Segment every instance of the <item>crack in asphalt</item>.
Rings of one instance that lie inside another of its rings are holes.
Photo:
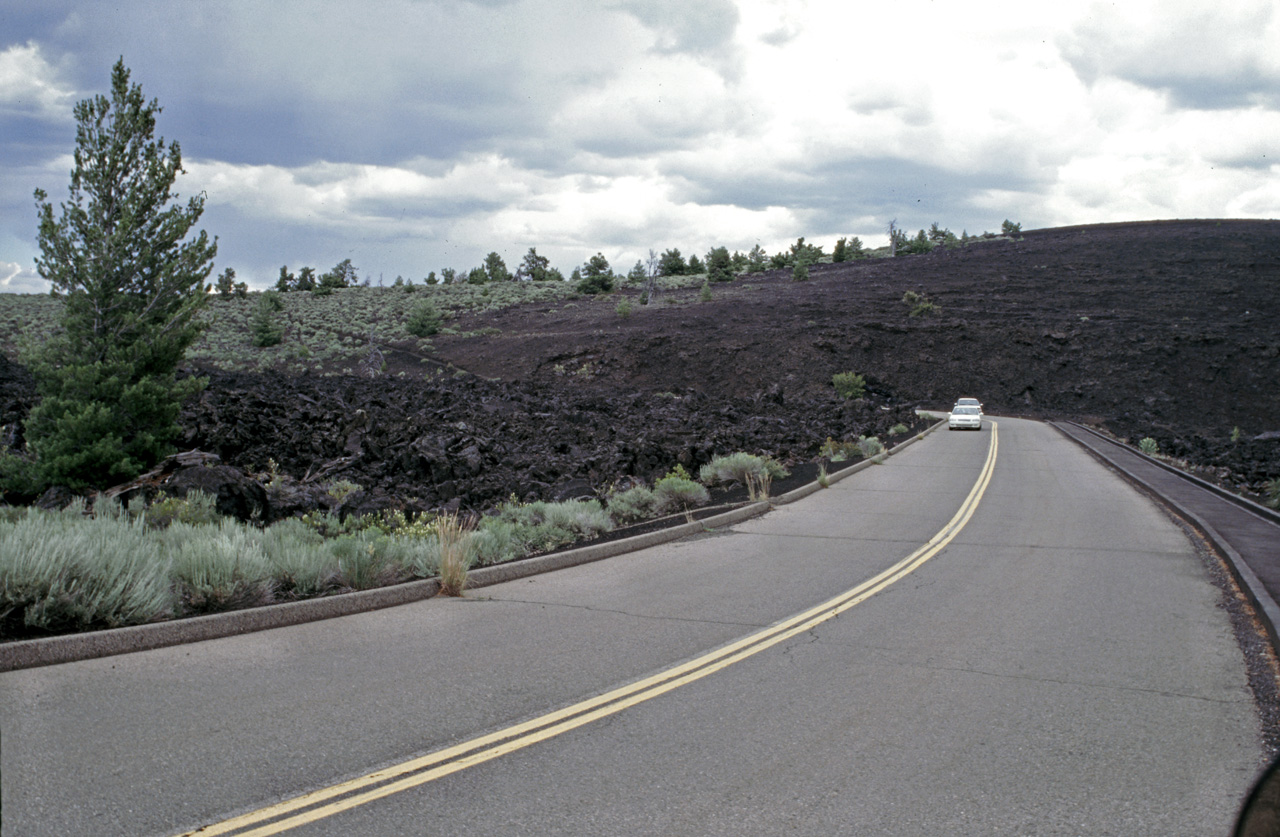
[[[644,620],[667,622],[683,622],[695,624],[724,625],[753,629],[767,628],[769,624],[732,621],[642,614],[624,610],[563,603],[495,597],[470,597],[472,601],[484,601],[521,604],[581,610],[597,613],[621,615]]]

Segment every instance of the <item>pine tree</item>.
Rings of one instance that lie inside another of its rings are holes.
[[[182,402],[204,386],[202,378],[176,379],[176,367],[201,330],[195,316],[207,302],[216,244],[203,230],[186,240],[204,210],[204,198],[196,195],[182,205],[172,187],[183,170],[179,145],[154,138],[158,103],[146,101],[121,60],[112,69],[110,98],[101,95],[79,102],[73,111],[78,127],[69,194],[57,218],[44,190],[35,190],[39,216],[37,270],[64,302],[61,334],[28,359],[42,399],[25,421],[26,438],[41,482],[80,488],[128,480],[171,451],[179,432],[176,420]]]

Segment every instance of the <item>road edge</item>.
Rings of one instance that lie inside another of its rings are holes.
[[[1228,568],[1256,611],[1273,649],[1280,653],[1280,607],[1266,590],[1256,575],[1236,550],[1220,536],[1218,532],[1197,513],[1166,496],[1128,469],[1064,430],[1058,422],[1048,421],[1046,423],[1065,437],[1120,474],[1128,481],[1140,487],[1150,496],[1185,518],[1222,556]],[[1208,483],[1152,460],[1156,464],[1205,490]],[[1212,491],[1216,496],[1220,491]]]
[[[368,590],[164,622],[13,642],[0,645],[0,673],[144,651],[296,625],[392,607],[428,599],[439,593],[439,580],[432,578]],[[468,572],[467,590],[606,559],[737,523],[764,514],[774,506],[794,502],[824,488],[816,481],[778,497],[742,506],[715,516],[624,539],[493,565]],[[879,455],[828,475],[828,484],[844,479],[915,443],[944,424],[944,419]]]

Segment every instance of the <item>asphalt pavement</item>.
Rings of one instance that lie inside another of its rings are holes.
[[[6,835],[174,834],[314,792],[313,819],[287,834],[920,834],[1224,834],[1262,759],[1257,713],[1227,616],[1194,548],[1163,512],[1050,427],[1000,418],[998,434],[938,432],[886,461],[800,501],[727,529],[569,569],[482,588],[461,599],[436,599],[304,625],[138,653],[0,674],[0,791]],[[439,771],[398,766],[487,734],[506,743],[502,751]],[[510,728],[551,730],[545,715],[595,698],[603,708],[529,742]],[[296,815],[279,808],[263,823],[227,833],[276,833]],[[902,568],[856,597],[837,598],[896,566]],[[785,631],[776,626],[812,607],[820,614]],[[350,803],[326,808],[325,789],[346,780],[331,799]],[[406,779],[368,778],[376,768]]]

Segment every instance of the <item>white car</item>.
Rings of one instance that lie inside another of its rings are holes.
[[[982,415],[980,407],[971,405],[963,405],[957,404],[950,413],[948,421],[949,430],[965,429],[982,430]]]
[[[982,404],[975,398],[970,398],[966,397],[957,399],[956,406],[973,406],[978,408],[980,416],[983,413]]]

